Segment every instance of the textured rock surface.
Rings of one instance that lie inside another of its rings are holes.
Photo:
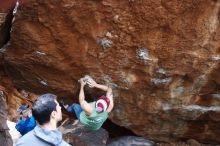
[[[0,143],[1,141],[0,145],[5,146],[12,146],[13,144],[12,140],[9,133],[9,129],[6,123],[8,112],[7,114],[6,96],[6,90],[3,86],[2,84],[5,76],[5,74],[3,66],[3,55],[0,50]],[[7,39],[6,40],[7,36],[5,32],[7,31],[7,30],[5,26],[7,15],[9,11],[6,9],[0,9],[0,48],[1,50],[1,48]]]
[[[6,101],[4,91],[5,90],[0,84],[0,139],[1,143],[0,145],[5,146],[12,146],[13,144],[11,137],[9,133],[9,129],[6,123],[7,118],[7,114],[6,109],[7,111]]]
[[[220,96],[219,92],[220,78],[219,73],[220,69],[219,62],[220,57],[219,30],[219,0],[188,0],[184,1],[174,0],[147,0],[143,1],[133,0],[62,0],[58,1],[52,0],[34,0],[18,8],[12,31],[10,44],[4,53],[5,57],[5,66],[9,75],[13,78],[14,83],[19,87],[39,93],[48,92],[53,92],[70,100],[77,100],[78,85],[77,80],[84,75],[88,74],[101,83],[105,83],[114,87],[115,107],[110,118],[116,124],[129,128],[138,135],[155,140],[166,141],[195,139],[201,142],[212,143],[220,143]]]
[[[13,15],[9,12],[11,11],[7,9],[0,9],[0,59],[2,58],[2,48],[4,45],[9,39],[10,29],[11,25],[10,25],[12,18],[11,16]],[[1,63],[0,65],[2,65],[2,60],[0,60]]]
[[[108,132],[104,129],[102,128],[96,131],[91,131],[86,129],[84,125],[82,125],[78,120],[72,124],[67,125],[62,127],[60,127],[61,132],[62,130],[64,140],[72,145],[89,146],[105,146],[108,139]]]
[[[129,136],[126,136],[122,137],[118,139],[113,141],[106,146],[123,146],[127,145],[132,146],[132,145],[137,146],[153,146],[155,145],[154,142],[148,140],[141,137]]]
[[[2,24],[3,23],[5,22],[6,14],[7,16],[7,11],[3,9],[0,9],[0,27]]]

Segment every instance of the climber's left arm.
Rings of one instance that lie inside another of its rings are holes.
[[[110,102],[109,107],[108,107],[107,111],[109,114],[112,110],[114,106],[113,95],[112,90],[109,86],[106,94],[106,96],[109,98]]]

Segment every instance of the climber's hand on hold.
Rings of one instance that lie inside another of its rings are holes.
[[[80,80],[81,87],[83,87],[87,84],[86,83],[83,79],[82,77]]]
[[[97,84],[93,79],[89,79],[88,81],[87,79],[87,83],[91,89],[92,88],[93,88],[97,86]]]

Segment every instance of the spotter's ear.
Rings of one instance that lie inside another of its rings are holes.
[[[52,111],[51,116],[51,118],[55,118],[57,113],[55,112],[57,111]]]

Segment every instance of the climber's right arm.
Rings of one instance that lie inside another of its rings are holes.
[[[84,87],[86,84],[87,83],[82,80],[84,79],[80,79],[81,86],[80,86],[79,101],[80,105],[86,114],[87,115],[89,116],[92,112],[92,106],[85,100]]]

